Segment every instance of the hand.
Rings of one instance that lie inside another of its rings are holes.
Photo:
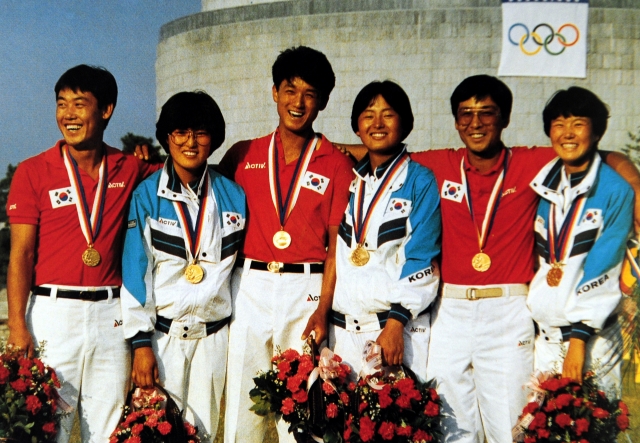
[[[582,384],[583,378],[583,369],[585,358],[585,352],[586,342],[576,338],[570,338],[569,347],[564,362],[562,372],[562,376],[575,380]]]
[[[302,340],[306,340],[309,335],[311,331],[315,331],[315,342],[319,345],[327,338],[328,334],[327,322],[328,313],[318,307],[310,317],[301,337]]]
[[[20,328],[10,328],[9,332],[9,336],[7,340],[7,349],[19,349],[29,358],[33,358],[35,348],[32,336],[31,335],[25,326]]]
[[[136,145],[133,155],[138,158],[144,161],[149,161],[149,147],[146,143],[141,145]]]
[[[386,324],[376,341],[382,348],[383,365],[388,366],[397,366],[403,364],[404,340],[403,334],[404,332],[404,326],[400,321],[393,319],[388,319]]]
[[[152,388],[154,384],[159,382],[158,368],[156,359],[152,347],[142,347],[136,349],[134,352],[134,356],[132,374],[132,380],[137,387],[144,388]]]

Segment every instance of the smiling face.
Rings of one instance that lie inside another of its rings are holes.
[[[103,109],[99,108],[97,99],[91,92],[75,91],[67,88],[59,91],[57,98],[56,113],[57,124],[65,140],[66,144],[77,150],[95,149],[101,146],[105,127],[113,111],[112,103]]]
[[[277,105],[277,110],[280,120],[279,126],[281,130],[287,130],[295,134],[305,136],[308,132],[312,130],[312,125],[322,107],[322,100],[318,91],[312,86],[300,78],[296,77],[290,81],[285,79],[281,83],[276,90],[275,84],[272,89],[273,99]]]
[[[499,153],[502,145],[501,138],[501,134],[503,130],[507,125],[500,116],[500,110],[497,104],[489,97],[478,100],[474,97],[459,103],[455,126],[463,143],[471,152],[479,157],[486,158],[490,158]],[[466,124],[460,116],[471,113],[471,120]],[[492,113],[496,118],[489,118]]]
[[[549,134],[553,149],[562,160],[568,173],[573,173],[586,170],[588,166],[593,152],[596,148],[599,138],[593,132],[591,119],[587,117],[577,117],[573,116],[565,117],[561,116],[551,121]]]
[[[390,156],[395,153],[403,138],[403,132],[401,119],[397,112],[393,109],[381,95],[377,95],[366,109],[362,112],[358,118],[358,130],[356,133],[361,139],[371,156]]]
[[[169,153],[172,159],[175,170],[183,185],[185,186],[201,177],[211,150],[211,138],[208,132],[204,130],[198,130],[192,131],[191,129],[183,130],[176,129],[172,134],[167,135],[167,144],[169,148]],[[183,138],[187,140],[184,143],[178,144],[174,141]]]

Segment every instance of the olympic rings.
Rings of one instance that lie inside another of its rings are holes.
[[[508,34],[508,38],[511,44],[515,46],[519,46],[524,55],[531,56],[538,54],[543,47],[548,54],[553,56],[560,55],[567,47],[575,45],[580,38],[580,33],[577,27],[571,23],[564,23],[556,32],[550,24],[544,23],[538,24],[530,33],[528,27],[522,23],[515,23],[509,29]],[[567,28],[573,29],[575,36],[573,42],[568,42],[565,36],[561,32]],[[524,32],[517,42],[512,39],[512,31],[518,27],[522,27]],[[527,50],[524,45],[528,42],[530,37],[538,47],[531,51]],[[548,47],[555,39],[562,47],[559,51],[555,52]],[[537,31],[541,29],[547,29],[549,33],[543,39]]]

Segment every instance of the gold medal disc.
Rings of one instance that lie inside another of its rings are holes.
[[[358,245],[351,253],[349,257],[350,262],[354,265],[359,267],[367,264],[370,258],[370,254],[365,248],[360,245]]]
[[[275,233],[273,237],[273,243],[277,249],[285,249],[289,247],[291,243],[291,238],[290,234],[283,230],[281,230]]]
[[[201,282],[204,276],[204,269],[200,265],[196,263],[191,263],[193,264],[188,265],[185,271],[185,277],[187,281],[193,284],[197,284]]]
[[[98,265],[101,261],[101,257],[97,250],[90,246],[82,253],[82,260],[84,264],[90,267],[94,267]]]
[[[559,286],[561,280],[563,275],[563,271],[558,263],[554,263],[551,268],[548,272],[546,277],[548,285],[551,287],[555,287]]]
[[[475,270],[479,272],[485,272],[490,268],[491,264],[491,260],[489,256],[482,252],[478,252],[480,253],[475,254],[472,260],[472,265]]]

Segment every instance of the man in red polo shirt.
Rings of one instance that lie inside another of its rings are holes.
[[[312,125],[319,112],[324,109],[335,84],[335,75],[324,54],[303,46],[282,52],[273,65],[273,98],[277,105],[279,124],[274,132],[258,139],[242,141],[231,147],[220,163],[220,170],[243,187],[247,196],[248,214],[245,240],[232,281],[233,311],[230,332],[226,395],[225,442],[262,442],[266,426],[266,421],[248,409],[253,405],[248,395],[257,372],[269,370],[276,347],[302,349],[301,335],[306,337],[313,329],[318,344],[327,337],[327,322],[335,281],[335,251],[337,231],[347,205],[353,164],[323,136],[314,132]],[[287,424],[280,420],[278,426],[280,441],[295,441],[287,432]]]
[[[46,341],[45,359],[56,371],[62,383],[60,394],[65,401],[78,409],[83,441],[107,442],[120,417],[129,383],[130,366],[129,347],[123,336],[119,293],[121,282],[120,268],[122,236],[129,199],[136,185],[158,166],[148,165],[103,143],[103,135],[116,104],[117,86],[114,77],[103,68],[79,65],[64,73],[55,86],[57,124],[64,138],[48,150],[19,164],[8,196],[7,211],[11,228],[11,251],[7,281],[9,312],[9,346],[17,347],[33,356],[34,344]],[[58,442],[69,441],[74,414],[68,414],[61,419]]]

